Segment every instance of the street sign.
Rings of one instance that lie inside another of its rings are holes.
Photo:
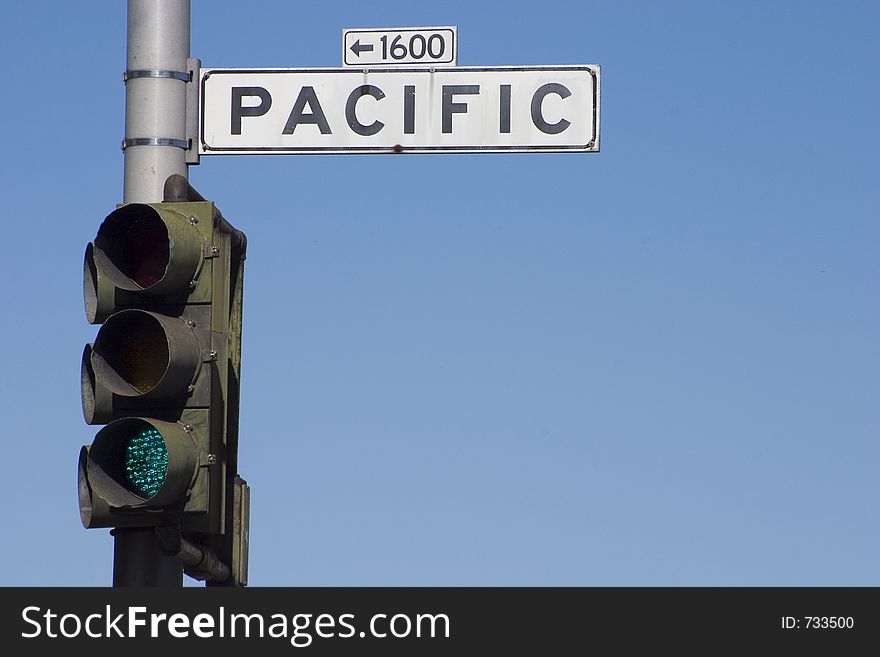
[[[341,69],[201,69],[199,154],[413,153],[460,152],[598,152],[599,141],[600,68],[597,64],[564,66]]]
[[[373,29],[343,29],[343,66],[361,67],[368,66],[440,66],[457,65],[457,27],[452,26],[424,27]]]

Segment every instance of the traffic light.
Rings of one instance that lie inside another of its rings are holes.
[[[88,322],[101,325],[93,343],[85,346],[81,367],[83,415],[87,424],[103,424],[90,446],[81,448],[78,477],[81,518],[84,527],[155,527],[164,548],[183,559],[189,575],[215,583],[246,584],[248,487],[237,473],[238,426],[243,268],[246,246],[244,235],[230,226],[211,202],[205,201],[189,188],[197,201],[122,204],[103,220],[84,257],[84,304]],[[209,567],[216,562],[227,569]]]

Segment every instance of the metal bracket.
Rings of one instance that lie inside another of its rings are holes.
[[[186,134],[189,146],[185,154],[186,165],[198,165],[200,161],[198,146],[199,119],[200,67],[201,63],[199,59],[191,59],[187,60],[189,83],[186,87]]]
[[[122,140],[121,147],[123,151],[129,147],[134,146],[163,146],[176,147],[187,151],[190,147],[190,139],[184,139],[165,138],[149,137],[141,137],[139,138],[133,138]]]
[[[198,83],[201,64],[200,60],[187,58],[187,71],[141,69],[125,71],[123,75],[123,80],[126,84],[129,80],[141,78],[178,80],[186,83],[186,139],[150,138],[136,138],[124,140],[122,144],[122,151],[131,146],[169,146],[181,148],[185,151],[185,160],[187,165],[198,165],[200,161],[198,148],[193,146],[197,143],[199,120],[199,87]]]
[[[141,78],[172,79],[183,81],[189,83],[192,79],[192,71],[155,70],[134,70],[123,73],[123,81],[126,82],[131,79]]]
[[[222,562],[214,552],[203,546],[182,537],[179,528],[170,526],[161,526],[156,529],[160,550],[163,554],[180,559],[183,563],[186,574],[195,579],[213,581],[220,583],[227,581],[231,574],[229,566]]]

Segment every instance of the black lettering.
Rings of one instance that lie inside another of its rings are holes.
[[[256,117],[265,115],[271,107],[272,103],[272,99],[269,93],[265,88],[259,87],[232,87],[231,114],[231,134],[236,135],[242,135],[242,116]],[[259,105],[244,107],[242,105],[242,101],[244,97],[258,97],[260,101]]]
[[[511,85],[500,85],[500,105],[499,128],[500,133],[505,134],[505,133],[509,134],[511,131]]]
[[[356,113],[356,105],[360,98],[367,95],[371,96],[377,100],[383,99],[385,95],[381,89],[373,85],[361,85],[352,91],[347,100],[345,108],[345,115],[349,126],[355,133],[364,136],[370,136],[376,134],[386,125],[378,120],[367,126],[360,123],[357,118]]]
[[[303,86],[295,102],[289,117],[281,134],[293,134],[297,126],[301,124],[314,124],[319,127],[321,134],[331,134],[331,130],[324,114],[313,87],[309,86]],[[305,114],[304,110],[307,103],[312,113]]]
[[[455,113],[467,113],[467,103],[459,103],[453,102],[455,95],[478,95],[480,92],[480,85],[443,85],[442,90],[442,133],[449,134],[453,133],[452,126],[452,115]]]
[[[404,85],[404,134],[415,134],[415,85]]]
[[[531,103],[531,115],[533,123],[538,129],[547,134],[558,134],[562,132],[570,126],[570,122],[563,118],[555,124],[551,124],[547,123],[542,114],[542,107],[544,98],[551,93],[555,93],[564,99],[570,96],[571,92],[563,85],[556,83],[549,83],[540,87],[533,96]]]

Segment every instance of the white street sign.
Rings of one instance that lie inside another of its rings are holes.
[[[596,65],[518,67],[462,67],[422,69],[201,69],[199,154],[237,154],[501,152],[598,152],[599,146],[600,67]]]
[[[380,29],[343,29],[343,66],[361,67],[370,66],[455,66],[457,62],[457,27],[451,26],[437,27],[386,28]]]

